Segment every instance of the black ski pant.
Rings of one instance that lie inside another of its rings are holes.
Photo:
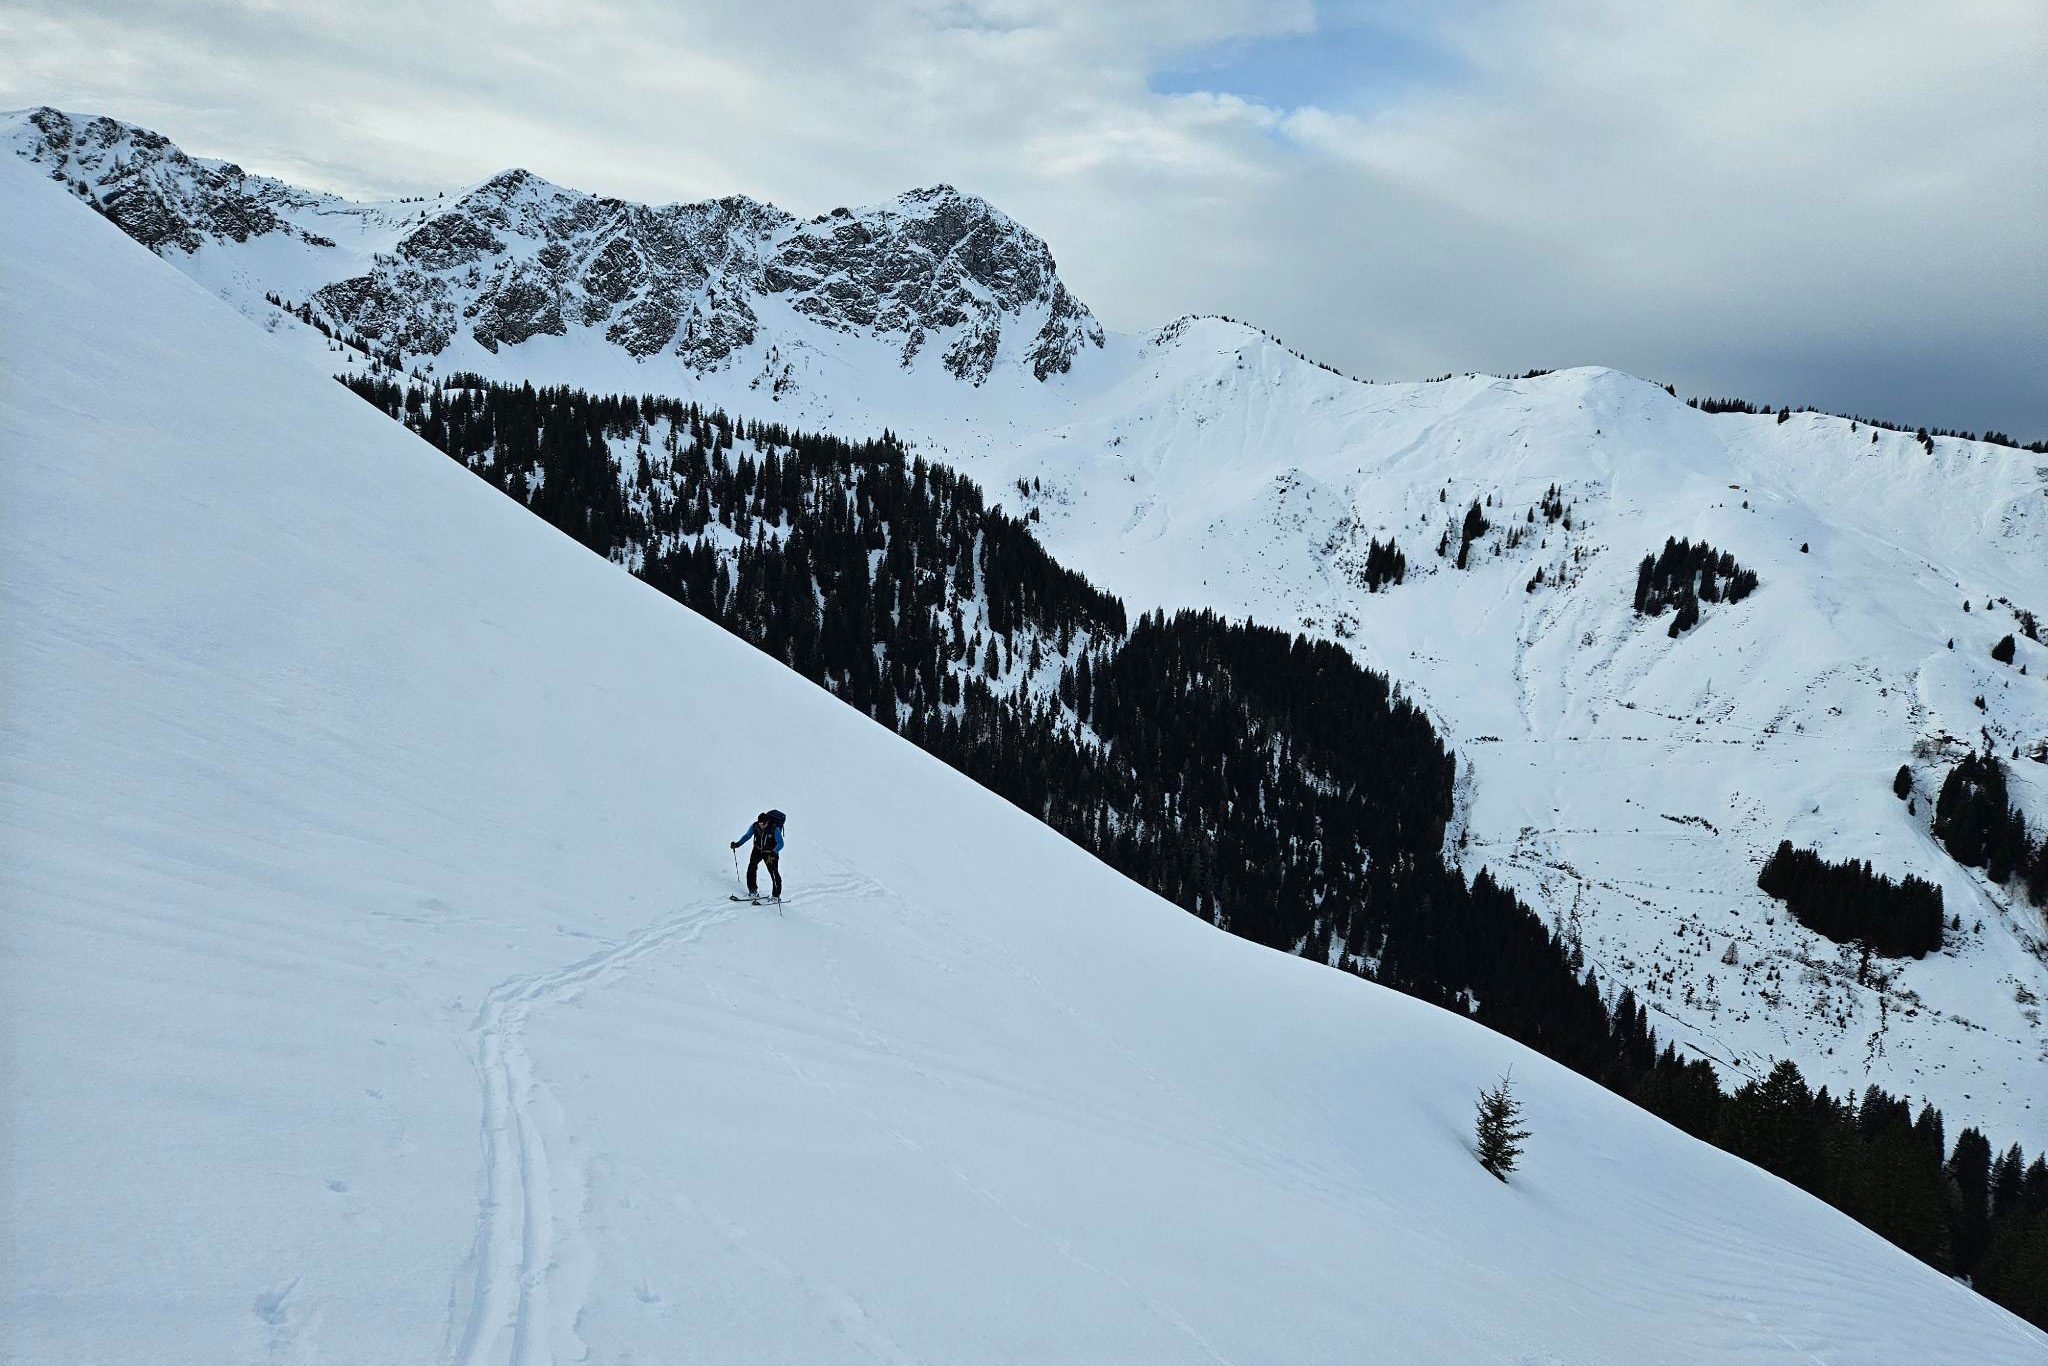
[[[747,867],[746,884],[749,895],[758,894],[757,883],[757,869],[765,863],[772,882],[772,894],[779,898],[782,893],[782,883],[779,872],[779,853],[765,852],[757,848],[751,852]]]

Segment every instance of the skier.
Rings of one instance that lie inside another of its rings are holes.
[[[736,851],[741,845],[751,841],[752,847],[746,871],[746,885],[749,896],[758,897],[757,870],[764,862],[771,878],[773,898],[779,901],[782,894],[782,882],[779,871],[779,855],[783,847],[783,828],[786,818],[779,810],[769,810],[760,814],[739,839],[731,842],[730,848]]]

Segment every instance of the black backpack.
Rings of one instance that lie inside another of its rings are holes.
[[[778,810],[770,810],[760,814],[755,824],[754,835],[755,849],[764,854],[771,854],[775,852],[775,833],[782,828],[786,820],[785,814]]]

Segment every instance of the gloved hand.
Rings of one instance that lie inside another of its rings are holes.
[[[729,844],[729,849],[736,850],[739,846],[739,841],[734,841]]]

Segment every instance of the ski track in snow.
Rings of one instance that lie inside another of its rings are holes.
[[[575,999],[585,988],[615,976],[666,944],[695,942],[705,931],[757,908],[753,904],[722,899],[688,907],[628,935],[616,944],[552,971],[513,975],[488,990],[472,1027],[473,1059],[483,1096],[481,1201],[474,1241],[451,1290],[450,1328],[464,1324],[450,1356],[456,1366],[474,1366],[500,1359],[496,1347],[509,1330],[512,1344],[502,1359],[514,1366],[588,1357],[576,1328],[595,1265],[579,1228],[587,1188],[581,1167],[570,1154],[574,1142],[551,1092],[536,1074],[522,1035],[533,1010]],[[784,902],[880,890],[872,880],[856,876],[823,882]]]
[[[451,1330],[467,1290],[467,1315],[451,1359],[459,1366],[475,1366],[498,1359],[497,1345],[508,1330],[513,1340],[504,1359],[517,1366],[556,1360],[556,1343],[573,1343],[572,1360],[586,1356],[575,1336],[581,1293],[554,1299],[555,1280],[590,1282],[590,1255],[579,1234],[584,1178],[568,1151],[574,1146],[551,1094],[537,1076],[521,1036],[533,1010],[572,999],[584,989],[624,970],[667,943],[693,941],[709,928],[738,917],[744,904],[721,900],[688,908],[634,932],[621,942],[556,970],[510,977],[488,990],[472,1028],[474,1061],[482,1091],[482,1188],[475,1240],[451,1295]]]

